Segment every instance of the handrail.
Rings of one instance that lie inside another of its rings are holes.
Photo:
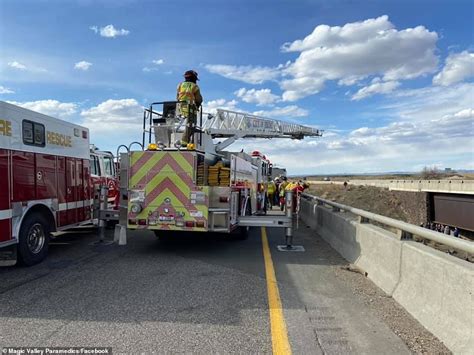
[[[393,227],[405,232],[433,241],[437,242],[474,255],[474,242],[468,241],[451,236],[446,235],[421,227],[391,218],[341,204],[306,193],[302,193],[301,197],[311,200],[318,201],[324,204],[346,211],[350,212],[358,216],[381,223],[388,226]]]

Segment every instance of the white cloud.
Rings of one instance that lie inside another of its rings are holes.
[[[377,18],[333,27],[322,25],[317,26],[312,33],[303,39],[284,44],[281,49],[285,52],[300,52],[299,56],[283,73],[291,78],[282,81],[281,86],[284,90],[283,99],[287,101],[293,101],[320,91],[327,80],[338,80],[341,85],[354,84],[361,79],[376,75],[382,76],[384,81],[393,81],[410,79],[435,71],[438,59],[435,53],[438,36],[435,32],[431,32],[422,26],[400,30],[395,29],[394,25],[389,21],[388,16],[382,16]]]
[[[289,106],[281,107],[277,107],[271,110],[266,110],[256,111],[252,114],[259,116],[262,116],[271,118],[282,117],[303,117],[308,116],[309,112],[309,111],[301,108],[295,105],[291,105]]]
[[[28,68],[25,65],[16,61],[11,61],[13,62],[8,62],[8,66],[9,66],[16,69],[22,70],[26,70]]]
[[[211,64],[204,66],[209,72],[220,75],[227,78],[240,81],[251,84],[260,84],[266,81],[273,80],[277,79],[283,66],[276,67],[274,68],[270,67],[252,66],[242,66],[224,65],[218,64],[216,65]]]
[[[66,103],[55,100],[49,99],[47,100],[42,100],[27,102],[19,102],[9,101],[9,103],[19,106],[47,115],[58,118],[67,118],[77,112],[78,105],[75,103]]]
[[[251,89],[250,90],[242,88],[235,92],[235,95],[244,101],[244,102],[257,104],[258,106],[263,105],[270,105],[276,102],[279,98],[279,96],[272,94],[271,89],[259,89],[261,90]]]
[[[74,69],[78,70],[87,71],[92,65],[92,63],[85,61],[81,61],[76,63],[75,62]]]
[[[328,81],[337,80],[338,84],[349,86],[356,84],[362,80],[376,76],[392,84],[376,85],[370,90],[388,90],[395,82],[412,79],[434,72],[439,61],[436,53],[437,33],[420,26],[398,30],[389,20],[388,16],[385,15],[360,22],[348,23],[342,26],[319,25],[305,38],[286,43],[281,48],[283,52],[299,52],[297,59],[275,67],[260,66],[206,65],[206,69],[227,78],[253,84],[260,84],[270,80],[280,80],[280,86],[283,91],[282,97],[283,101],[294,101],[320,92]]]
[[[420,171],[422,167],[438,164],[444,167],[461,168],[474,168],[474,144],[472,140],[474,133],[474,111],[472,97],[474,97],[474,83],[465,83],[447,87],[432,87],[420,89],[397,90],[387,99],[393,103],[370,112],[373,122],[387,122],[374,127],[361,126],[348,132],[326,130],[322,138],[314,139],[309,138],[301,141],[289,140],[268,141],[264,140],[241,140],[231,147],[233,151],[243,148],[247,151],[260,150],[276,165],[285,166],[291,174],[304,173],[354,173],[393,171]],[[304,162],[294,158],[304,156]]]
[[[13,94],[16,93],[12,90],[6,87],[0,85],[0,94]]]
[[[238,111],[237,104],[239,103],[235,100],[232,100],[228,101],[224,99],[215,99],[217,100],[212,100],[207,102],[205,101],[203,105],[203,112],[208,113],[215,113],[218,108],[223,109],[234,111]]]
[[[98,26],[90,26],[89,28],[97,34],[98,33],[103,37],[110,38],[114,38],[120,36],[124,36],[128,35],[131,31],[124,29],[117,29],[111,24],[104,27],[99,28]]]
[[[149,66],[142,68],[143,73],[144,72],[148,72],[155,71],[159,70],[157,66],[163,65],[164,64],[164,60],[162,59],[155,59],[157,60],[152,60],[153,67],[147,67]]]
[[[391,103],[379,108],[380,111],[396,120],[405,120],[421,122],[433,119],[433,117],[442,117],[472,106],[474,94],[474,84],[470,83],[460,83],[460,84],[448,87],[443,87],[437,86],[418,89],[408,89],[395,91],[391,96]]]
[[[470,53],[466,51],[456,54],[452,54],[447,57],[445,65],[441,72],[436,75],[433,79],[433,84],[438,85],[444,86],[448,86],[465,80],[474,77],[474,53]]]
[[[80,115],[84,118],[82,124],[90,128],[95,134],[107,132],[113,134],[119,132],[123,133],[129,130],[140,130],[143,117],[143,106],[138,103],[135,99],[118,99],[120,100],[109,99],[92,108],[82,110]]]
[[[392,81],[382,82],[375,80],[368,86],[362,88],[357,91],[357,93],[352,96],[351,100],[360,100],[376,94],[386,94],[391,92],[401,85],[396,81]]]

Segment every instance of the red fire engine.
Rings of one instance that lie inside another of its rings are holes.
[[[94,195],[94,199],[97,203],[99,199],[98,193],[100,186],[108,186],[108,209],[117,209],[119,201],[119,188],[115,163],[114,162],[114,157],[112,153],[108,151],[100,151],[95,145],[90,145],[90,162],[91,178],[95,194]]]
[[[105,183],[116,188],[116,181],[111,181],[115,173],[112,153],[91,151],[89,145],[89,132],[87,128],[25,109],[5,102],[0,101],[0,251],[3,258],[14,260],[17,252],[19,260],[28,266],[39,262],[47,256],[50,233],[93,222],[94,185]],[[111,192],[109,198],[114,201],[116,192]]]

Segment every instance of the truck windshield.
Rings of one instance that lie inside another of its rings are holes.
[[[113,165],[112,157],[108,156],[104,156],[104,167],[106,175],[113,176],[114,176],[114,163]]]
[[[97,156],[91,155],[90,158],[90,164],[91,174],[99,176],[100,174],[100,170],[98,158]]]

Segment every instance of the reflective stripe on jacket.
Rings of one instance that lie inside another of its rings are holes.
[[[183,82],[178,85],[177,90],[177,101],[184,101],[187,102],[179,105],[180,111],[184,116],[188,116],[188,107],[193,114],[195,109],[199,107],[203,100],[198,85],[192,82]]]

